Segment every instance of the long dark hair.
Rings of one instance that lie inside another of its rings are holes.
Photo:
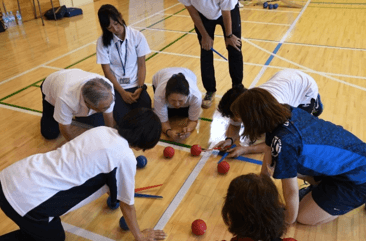
[[[136,108],[127,113],[120,121],[118,124],[118,131],[121,136],[128,141],[129,145],[133,147],[137,147],[143,149],[150,149],[154,147],[159,141],[162,129],[162,125],[160,120],[158,116],[151,109],[145,108]]]
[[[269,241],[280,237],[286,232],[287,228],[285,221],[285,217],[284,204],[280,202],[280,197],[277,189],[271,178],[266,175],[259,175],[252,173],[240,176],[232,180],[229,186],[222,211],[222,216],[225,223],[229,228],[229,232],[230,232],[239,238],[250,238],[257,241],[258,240]]]
[[[174,93],[179,94],[181,94],[185,96],[188,96],[190,92],[189,89],[189,84],[185,77],[182,73],[177,73],[179,74],[174,74],[168,81],[166,87],[166,91],[165,96],[166,100],[168,99],[169,95]]]
[[[220,114],[224,117],[234,118],[234,115],[230,109],[231,104],[243,93],[248,89],[244,88],[241,84],[241,86],[234,87],[226,92],[221,99],[218,105],[218,110]]]
[[[246,91],[238,97],[231,106],[231,111],[236,115],[240,116],[245,128],[242,136],[248,136],[252,142],[253,141],[257,140],[262,134],[273,131],[277,126],[283,123],[291,117],[291,110],[286,106],[279,103],[267,90],[260,88],[253,88]]]
[[[102,28],[103,33],[102,38],[104,47],[108,47],[110,45],[111,41],[113,38],[113,33],[106,29],[109,27],[110,23],[110,19],[111,19],[117,22],[121,25],[123,26],[123,25],[127,26],[123,18],[122,19],[122,15],[113,5],[107,4],[103,5],[102,5],[98,11],[98,16],[101,28]]]

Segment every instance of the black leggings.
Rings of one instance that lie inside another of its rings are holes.
[[[0,241],[50,241],[48,240],[57,241],[61,241],[65,240],[65,232],[62,226],[60,217],[53,218],[51,222],[44,220],[37,220],[33,218],[26,215],[23,217],[21,216],[14,210],[5,197],[0,182],[0,206],[4,213],[18,225],[20,229],[1,236],[0,237]]]

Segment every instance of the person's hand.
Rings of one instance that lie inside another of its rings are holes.
[[[187,127],[184,127],[182,132],[180,133],[178,133],[179,139],[182,140],[183,140],[190,136],[190,135],[192,131],[193,130]]]
[[[226,139],[228,140],[221,141],[214,146],[213,149],[226,150],[226,149],[229,145],[230,147],[232,142],[231,139]]]
[[[239,147],[232,148],[226,151],[229,153],[227,157],[230,158],[235,158],[246,153],[248,148],[249,147],[241,146],[237,146]]]
[[[208,34],[203,36],[202,35],[201,44],[201,45],[203,49],[208,51],[209,49],[210,51],[213,46],[213,40]]]
[[[158,230],[146,229],[142,231],[142,236],[139,238],[135,240],[140,241],[149,241],[162,240],[166,238],[166,235],[164,231],[162,230]]]
[[[122,91],[124,92],[120,92],[120,94],[122,98],[126,103],[131,104],[137,101],[135,99],[133,96],[133,93],[131,93],[127,91]]]
[[[240,51],[239,47],[241,46],[241,39],[235,36],[236,35],[231,35],[231,37],[229,38],[225,38],[225,42],[226,46],[230,45],[236,49],[236,50]]]
[[[135,102],[138,100],[142,91],[142,88],[137,88],[133,94],[132,92],[132,97],[134,98]]]
[[[179,136],[178,131],[171,129],[166,132],[167,136],[174,140],[175,141],[179,139]]]

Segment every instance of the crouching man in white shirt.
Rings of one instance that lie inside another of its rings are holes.
[[[113,128],[103,126],[94,128],[87,131],[68,142],[56,150],[47,153],[33,155],[14,163],[0,172],[0,206],[4,213],[18,225],[20,229],[10,233],[0,236],[0,240],[51,240],[56,241],[65,240],[65,233],[61,223],[60,217],[66,213],[79,208],[95,200],[109,191],[112,203],[119,201],[121,210],[128,226],[136,240],[160,240],[165,238],[165,233],[161,230],[148,230],[140,231],[137,221],[134,203],[136,164],[136,159],[132,150],[144,150],[153,148],[159,140],[161,133],[161,123],[158,117],[151,109],[140,108],[133,110],[126,115],[118,125],[118,130]]]
[[[73,116],[78,121],[93,126],[100,126],[105,125],[111,127],[115,126],[113,117],[114,99],[114,93],[113,84],[106,78],[97,74],[88,72],[78,69],[71,69],[58,71],[48,76],[42,84],[41,88],[43,100],[43,112],[41,120],[41,134],[47,139],[54,139],[58,137],[60,133],[69,141],[74,138],[77,134],[72,131],[71,126]]]

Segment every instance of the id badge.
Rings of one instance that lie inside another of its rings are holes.
[[[130,78],[128,77],[124,77],[119,79],[119,84],[130,84]]]

